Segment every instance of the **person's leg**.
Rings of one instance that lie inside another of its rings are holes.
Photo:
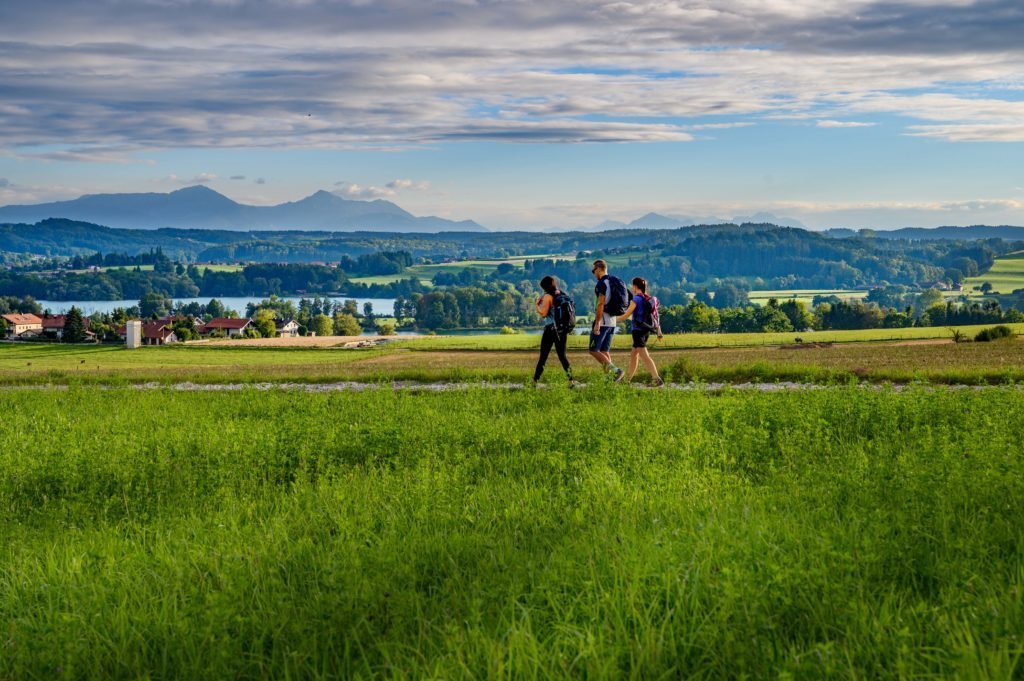
[[[600,333],[596,334],[591,334],[590,353],[602,366],[606,372],[613,368],[609,351],[610,345],[610,332],[614,330],[610,327],[601,327]]]
[[[602,340],[600,348],[605,354],[606,361],[605,368],[606,372],[614,373],[616,381],[621,381],[624,376],[625,372],[614,364],[610,352],[611,346],[615,331],[615,327],[609,326],[602,328]]]
[[[640,348],[633,348],[631,352],[629,369],[626,380],[628,382],[632,380],[638,367],[640,352]]]
[[[544,329],[541,339],[540,352],[539,358],[536,367],[533,380],[535,382],[539,380],[541,376],[555,338],[552,326],[548,325]]]
[[[640,357],[644,362],[648,369],[652,377],[656,382],[661,380],[656,365],[647,348],[642,348]]]
[[[568,333],[554,333],[554,344],[557,356],[570,381],[573,379],[570,364],[567,355],[567,345]]]

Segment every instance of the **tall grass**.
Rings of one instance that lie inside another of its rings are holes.
[[[0,678],[266,678],[354,676],[436,677],[837,678],[918,677],[1011,678],[1019,672],[1024,601],[1024,464],[1019,431],[1024,405],[1016,389],[873,391],[847,387],[785,394],[638,392],[609,390],[477,391],[425,394],[387,392],[320,395],[253,391],[219,394],[84,389],[0,392],[0,669]]]

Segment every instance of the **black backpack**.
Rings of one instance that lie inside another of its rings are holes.
[[[576,324],[576,315],[574,301],[567,295],[560,291],[553,296],[553,300],[549,311],[549,315],[553,321],[555,330],[559,333],[564,334],[572,333]]]
[[[604,312],[610,315],[618,316],[624,314],[629,305],[630,297],[625,283],[620,279],[611,275],[606,275],[603,280],[607,282],[607,293],[604,308]]]

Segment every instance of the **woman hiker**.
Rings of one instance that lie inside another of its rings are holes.
[[[656,365],[647,348],[647,342],[652,331],[656,333],[659,340],[663,337],[657,315],[657,305],[654,298],[647,295],[647,283],[645,279],[638,277],[632,279],[633,297],[625,313],[616,318],[619,323],[632,316],[632,333],[633,345],[628,373],[625,379],[627,383],[631,381],[638,367],[639,360],[643,360],[655,382],[656,387],[661,387],[665,384],[658,372]],[[616,380],[622,380],[620,375]]]
[[[544,293],[536,302],[536,309],[545,322],[540,347],[540,353],[533,379],[534,385],[538,382],[542,374],[552,346],[554,346],[559,360],[568,378],[570,387],[575,385],[566,351],[568,333],[559,331],[556,325],[553,310],[557,296],[564,295],[557,287],[557,282],[553,276],[546,276],[540,281],[540,286]]]

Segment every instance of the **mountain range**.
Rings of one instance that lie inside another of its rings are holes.
[[[614,220],[606,220],[592,227],[582,227],[580,231],[604,231],[616,229],[672,229],[683,227],[706,225],[735,224],[770,224],[778,226],[807,229],[805,225],[795,218],[781,217],[772,214],[761,212],[746,216],[737,216],[730,218],[706,216],[666,215],[650,212],[628,223]]]
[[[30,205],[11,205],[0,208],[0,223],[33,223],[50,218],[62,218],[122,228],[146,229],[163,228],[249,230],[288,229],[340,231],[434,232],[451,231],[487,231],[473,220],[455,221],[433,216],[417,217],[391,202],[384,200],[363,201],[347,199],[327,191],[319,191],[301,200],[269,206],[260,206],[241,204],[205,186],[195,185],[168,193],[127,193],[86,195],[72,200]]]

